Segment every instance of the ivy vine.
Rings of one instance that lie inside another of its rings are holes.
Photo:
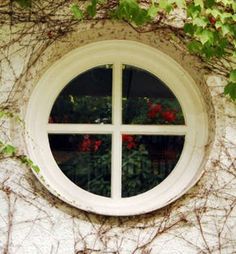
[[[114,8],[110,10],[109,15],[111,19],[116,19],[123,20],[137,26],[143,26],[158,19],[171,14],[177,8],[185,10],[186,14],[185,23],[183,29],[188,38],[187,47],[190,52],[199,56],[207,62],[214,58],[223,58],[227,57],[227,61],[231,63],[228,75],[228,83],[225,88],[224,93],[229,95],[232,100],[236,100],[236,23],[236,2],[233,0],[196,0],[192,1],[180,0],[153,0],[140,4],[140,1],[134,0],[119,0]],[[83,8],[78,4],[74,4],[71,8],[75,18],[81,20],[87,17],[95,18],[97,11],[107,4],[107,0],[91,0],[87,7]]]
[[[11,40],[1,41],[1,49],[2,57],[7,59],[15,47],[17,43],[29,34],[34,34],[35,42],[23,41],[22,49],[27,49],[26,57],[33,55],[30,62],[25,61],[26,69],[33,65],[39,58],[44,50],[59,38],[77,29],[77,23],[91,21],[90,25],[100,20],[113,19],[123,20],[139,32],[153,31],[164,28],[173,31],[173,36],[177,36],[181,42],[184,42],[190,53],[198,55],[206,64],[200,65],[228,78],[228,84],[225,88],[225,94],[236,101],[235,30],[236,22],[235,18],[236,6],[236,0],[219,1],[215,0],[197,0],[193,1],[173,0],[158,1],[140,0],[109,0],[105,1],[79,0],[60,0],[56,1],[48,0],[2,0],[0,6],[0,25],[8,29]],[[202,182],[198,182],[198,187],[187,194],[182,200],[154,213],[135,218],[126,217],[117,219],[105,217],[95,217],[91,214],[85,213],[78,213],[66,208],[66,211],[70,211],[73,225],[75,252],[81,253],[100,252],[105,250],[111,238],[115,251],[119,252],[125,248],[127,231],[136,232],[132,238],[137,244],[132,251],[145,253],[156,252],[153,248],[163,234],[167,234],[189,247],[189,252],[213,253],[217,252],[228,253],[235,248],[235,240],[232,235],[233,211],[235,211],[235,197],[227,190],[232,190],[235,183],[235,159],[232,154],[234,144],[224,136],[217,138],[217,149],[209,163]],[[23,202],[41,213],[45,213],[44,219],[51,221],[51,217],[48,214],[48,206],[43,207],[40,199],[34,198],[32,203],[32,194],[25,194],[25,183],[20,176],[19,181],[14,177],[10,184],[2,180],[1,190],[5,195],[8,210],[6,214],[6,229],[2,236],[6,238],[6,245],[3,241],[3,252],[8,253],[14,246],[11,237],[14,232],[15,205]],[[14,106],[11,92],[11,98],[0,104],[0,161],[6,159],[17,159],[27,166],[32,168],[36,173],[40,173],[38,168],[32,161],[13,145],[7,135],[8,127],[1,123],[17,117],[13,110]],[[183,9],[184,11],[181,17],[182,27],[169,26],[165,21],[175,13],[175,9]],[[81,239],[82,232],[78,230],[78,223],[81,218],[94,229],[88,237]],[[20,84],[22,76],[27,73],[28,69],[7,82],[13,84]],[[101,250],[91,242],[93,235],[95,242],[101,238]],[[192,242],[190,231],[198,234],[198,241]],[[35,225],[35,219],[30,220],[26,215],[28,228]],[[119,237],[112,238],[111,229],[118,229]],[[147,231],[154,232],[144,240],[139,237]],[[43,44],[43,49],[29,51],[34,45]],[[41,194],[41,189],[34,185],[34,192]],[[227,121],[233,121],[232,115],[225,115]],[[55,200],[48,197],[49,204],[55,205]],[[9,67],[2,68],[0,76]],[[222,175],[227,181],[218,181]],[[11,190],[11,183],[18,188]],[[51,242],[51,249],[55,249],[55,244]],[[0,39],[5,39],[3,33]],[[41,5],[46,5],[45,10]],[[23,248],[25,243],[22,241]]]
[[[182,40],[185,44],[190,53],[198,56],[214,71],[227,77],[228,82],[224,90],[225,95],[229,96],[234,101],[236,101],[236,0],[108,0],[88,0],[86,1],[72,0],[69,2],[71,10],[71,17],[68,17],[74,22],[80,22],[88,20],[98,20],[110,19],[123,20],[139,31],[146,31],[151,27],[150,31],[157,26],[164,27],[167,25],[163,21],[171,17],[176,11],[181,13],[182,26],[172,30],[176,35],[184,39]],[[19,6],[23,12],[26,10],[32,11],[39,3],[34,0],[14,0],[10,2]],[[17,151],[15,147],[10,144],[0,141],[0,154],[6,156],[17,156]],[[12,113],[0,108],[0,120],[13,117]],[[31,167],[34,167],[36,172],[40,171],[27,157],[23,156],[20,161]],[[54,33],[51,31],[47,32],[48,39],[53,39],[53,36],[63,35],[65,31],[60,30]]]
[[[127,0],[118,0],[114,1],[102,0],[90,0],[88,1],[76,1],[71,7],[74,18],[78,20],[95,19],[101,10],[106,10],[107,14],[107,18],[114,19],[123,20],[137,27],[148,25],[150,23],[159,21],[164,17],[170,16],[174,10],[179,9],[184,10],[184,25],[182,30],[187,38],[186,43],[190,53],[200,56],[205,62],[209,62],[213,59],[226,59],[228,84],[225,86],[224,94],[229,95],[232,100],[236,101],[236,4],[235,0],[153,0],[149,1]],[[33,0],[14,0],[23,8],[29,8],[33,5]]]
[[[41,171],[40,170],[38,166],[34,164],[32,160],[27,156],[20,153],[16,147],[7,141],[5,141],[2,139],[0,139],[0,159],[3,159],[14,158],[20,161],[21,163],[30,168],[37,174]],[[7,120],[14,118],[14,120],[21,123],[22,125],[22,122],[19,117],[15,114],[11,112],[6,109],[0,108],[0,120],[1,124],[0,127],[3,124],[6,119],[9,119]]]

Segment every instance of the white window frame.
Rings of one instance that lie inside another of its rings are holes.
[[[163,207],[172,202],[182,195],[194,185],[201,175],[205,148],[208,141],[208,122],[206,108],[196,84],[189,74],[174,60],[162,52],[156,49],[138,42],[119,40],[112,40],[93,43],[73,50],[50,67],[38,82],[30,98],[25,119],[26,123],[26,139],[29,156],[40,168],[40,174],[36,174],[39,179],[52,193],[68,203],[83,210],[94,212],[99,214],[120,216],[142,214]],[[133,197],[121,198],[121,158],[122,134],[177,135],[185,135],[185,141],[183,151],[177,164],[169,176],[157,186],[146,192]],[[84,190],[73,183],[60,170],[51,152],[48,137],[48,133],[53,134],[91,134],[112,134],[112,157],[111,198],[99,196]],[[92,68],[108,64],[113,64],[113,79],[112,124],[48,124],[49,115],[56,98],[65,86],[74,78],[80,74]],[[122,64],[134,66],[145,70],[153,74],[163,81],[175,95],[181,106],[185,120],[185,125],[122,125]]]

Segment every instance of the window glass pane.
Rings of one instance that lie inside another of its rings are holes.
[[[71,81],[62,91],[59,95],[54,104],[50,115],[49,122],[52,123],[91,123],[96,124],[107,123],[111,123],[112,85],[112,69],[110,65],[106,66],[102,66],[94,68],[83,73],[78,76]]]
[[[135,195],[140,194],[151,189],[156,186],[164,180],[171,172],[174,168],[179,158],[183,148],[184,142],[184,136],[160,136],[138,135],[122,135],[122,197],[130,197]]]
[[[123,103],[123,123],[126,124],[184,124],[184,119],[182,111],[179,103],[174,95],[166,85],[160,80],[152,74],[148,72],[138,68],[130,66],[124,65],[123,72],[123,93],[122,97]]]
[[[85,190],[93,193],[99,195],[103,196],[110,197],[111,181],[111,135],[69,135],[49,134],[49,140],[53,156],[58,165],[64,174],[74,183]]]

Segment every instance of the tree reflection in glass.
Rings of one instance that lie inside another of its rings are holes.
[[[146,71],[133,66],[124,65],[123,74],[123,94],[122,98],[123,104],[123,123],[126,124],[167,124],[171,125],[184,124],[184,119],[180,104],[179,103],[175,96],[171,91],[162,81],[152,74]]]
[[[156,186],[164,180],[172,171],[178,161],[182,151],[184,142],[184,136],[161,136],[139,135],[123,135],[122,138],[123,143],[122,150],[122,197],[128,197],[137,195],[149,190]]]
[[[111,183],[111,135],[90,135],[86,134],[82,135],[61,135],[49,134],[49,140],[53,156],[59,167],[66,176],[74,183],[81,188],[95,194],[103,196],[110,197]]]
[[[53,106],[49,119],[49,123],[91,123],[96,124],[107,123],[111,123],[112,85],[112,67],[109,65],[105,66],[100,66],[89,70],[81,74],[72,80],[61,92],[57,98]]]

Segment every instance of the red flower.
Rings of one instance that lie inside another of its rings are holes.
[[[172,111],[168,110],[162,113],[162,117],[168,122],[174,122],[176,119],[176,113]]]
[[[155,118],[157,114],[156,112],[151,110],[152,111],[149,111],[147,115],[148,115],[149,118]]]
[[[158,113],[160,113],[162,109],[162,105],[160,104],[153,104],[150,102],[148,102],[149,111],[147,115],[148,115],[149,118],[154,118],[156,117]]]
[[[160,104],[155,104],[153,107],[153,111],[154,109],[156,113],[157,111],[157,113],[161,111],[162,109],[162,105]]]
[[[96,140],[94,143],[94,150],[95,152],[98,151],[98,150],[100,147],[102,143],[102,141],[100,140]]]
[[[89,152],[94,151],[94,152],[98,151],[102,143],[102,141],[100,140],[91,140],[89,136],[90,135],[85,135],[83,140],[79,147],[80,151],[85,152]]]
[[[135,148],[136,147],[136,143],[135,142],[131,142],[127,144],[127,148],[130,149]]]
[[[85,135],[80,147],[80,150],[83,152],[87,152],[91,151],[91,148],[92,142],[88,135]]]
[[[128,149],[131,149],[136,147],[136,145],[134,137],[131,135],[122,135],[122,140],[125,144],[126,143]]]
[[[133,142],[134,138],[133,136],[124,134],[123,136],[122,134],[122,141],[125,142]]]

